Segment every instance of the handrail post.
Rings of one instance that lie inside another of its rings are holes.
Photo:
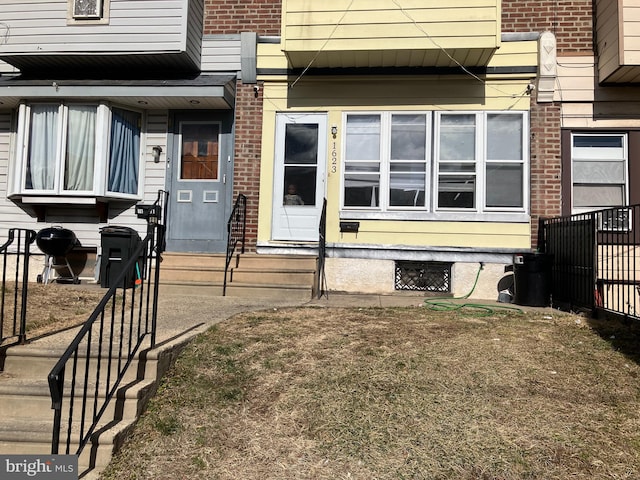
[[[35,232],[31,231],[25,231],[25,248],[23,262],[22,290],[21,295],[21,307],[20,328],[20,332],[18,338],[18,342],[21,344],[25,344],[27,339],[26,332],[26,323],[28,299],[29,266],[30,260],[30,245],[35,239]]]
[[[64,365],[57,375],[49,375],[48,381],[52,399],[52,408],[54,411],[54,422],[52,434],[51,454],[55,455],[59,453],[60,431],[62,412],[62,399],[63,385],[65,373]]]
[[[226,296],[228,269],[236,247],[239,241],[242,241],[241,253],[245,253],[246,223],[246,211],[247,207],[246,196],[242,194],[238,194],[238,196],[228,220],[227,225],[227,244],[222,296]],[[237,236],[241,226],[241,239]]]

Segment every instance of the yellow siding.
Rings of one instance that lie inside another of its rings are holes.
[[[456,76],[444,77],[412,77],[387,79],[383,77],[370,80],[355,78],[341,80],[337,78],[307,79],[290,89],[286,83],[265,87],[265,111],[276,106],[279,110],[306,111],[325,111],[329,108],[339,108],[353,110],[388,110],[392,109],[403,110],[506,110],[529,110],[530,98],[524,94],[530,79],[521,79],[513,81],[501,80],[488,80],[483,84],[473,78]]]
[[[343,113],[349,111],[378,111],[383,110],[406,111],[471,110],[530,110],[530,98],[525,92],[529,83],[535,79],[535,74],[489,74],[481,81],[469,75],[389,76],[364,77],[343,75],[314,77],[307,74],[303,78],[289,77],[284,73],[290,66],[280,44],[258,44],[258,57],[259,80],[265,81],[264,88],[262,154],[258,239],[261,243],[271,240],[271,217],[274,177],[272,164],[275,147],[275,121],[277,112],[327,112],[327,124],[338,126],[337,144],[341,145]],[[338,201],[341,195],[340,150],[336,173],[326,172],[326,195],[330,200],[327,215],[328,242],[365,245],[391,245],[496,248],[530,248],[530,224],[526,221],[519,223],[484,222],[361,220],[358,235],[339,232],[340,215]],[[538,43],[534,41],[504,42],[487,63],[489,67],[529,67],[538,65]],[[328,2],[317,2],[317,9],[329,9]],[[327,152],[331,151],[332,139],[327,139]],[[379,5],[386,2],[374,0],[367,5]],[[348,3],[337,0],[331,6],[337,3],[345,8]],[[417,0],[414,4],[423,6],[430,3]]]
[[[307,78],[291,89],[285,79],[266,82],[264,88],[264,125],[262,141],[262,159],[258,238],[259,242],[268,242],[271,237],[271,223],[272,193],[274,181],[272,164],[273,160],[276,112],[327,112],[328,124],[338,126],[337,145],[341,145],[343,113],[347,111],[366,110],[422,111],[453,110],[529,110],[530,97],[523,94],[531,78],[489,79],[483,84],[470,76],[426,76],[422,77],[377,77],[369,79],[357,78]],[[327,172],[327,198],[332,198],[327,215],[328,242],[374,245],[444,246],[490,248],[530,248],[530,223],[423,221],[360,220],[359,234],[339,234],[339,206],[337,200],[341,194],[340,153],[338,153],[338,168],[336,173]],[[333,139],[327,139],[327,151],[330,152]],[[519,50],[515,48],[512,53],[517,59]],[[523,58],[531,58],[525,53]]]
[[[329,242],[368,244],[422,246],[449,247],[512,248],[528,248],[530,244],[530,223],[451,222],[417,221],[413,222],[403,221],[360,221],[360,226],[358,234],[340,233],[338,225],[333,228],[327,228]]]
[[[405,59],[395,58],[394,66],[414,65],[419,52],[439,52],[443,49],[464,51],[455,53],[457,61],[470,65],[486,64],[492,52],[500,46],[500,3],[496,0],[456,0],[445,4],[439,1],[402,0],[402,8],[391,0],[335,0],[330,3],[310,0],[284,0],[283,5],[282,36],[283,46],[293,66],[305,66],[312,59],[316,66],[337,66],[347,60],[340,55],[350,51],[355,57],[351,64],[341,66],[357,66],[360,62],[372,66],[381,66],[380,57],[385,51],[394,54],[405,51],[414,52],[412,63]],[[423,65],[451,64],[451,59],[427,54],[421,60]],[[479,54],[471,54],[465,50],[482,52]]]
[[[491,58],[486,66],[490,67],[527,66],[536,66],[538,61],[537,56],[538,54],[536,41],[522,41],[518,42],[504,42]],[[291,66],[288,63],[281,44],[258,44],[257,66],[259,70],[270,69],[276,69],[283,70]],[[424,51],[419,53],[415,51],[398,52],[399,57],[405,56],[410,59],[413,58],[409,63],[420,64],[423,57],[427,55]],[[349,63],[348,57],[349,53],[344,55]],[[355,53],[352,61],[356,60]],[[352,65],[355,66],[367,66],[365,65]],[[383,60],[381,52],[381,60]]]

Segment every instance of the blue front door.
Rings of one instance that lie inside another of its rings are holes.
[[[177,114],[173,116],[173,129],[169,144],[167,186],[170,193],[167,239],[167,247],[168,251],[191,252],[224,252],[226,248],[226,223],[231,201],[232,187],[232,113],[211,112],[207,113]]]

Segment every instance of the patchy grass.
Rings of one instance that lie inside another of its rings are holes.
[[[488,480],[553,479],[633,479],[640,473],[640,403],[639,330],[636,325],[598,324],[570,314],[496,314],[486,317],[465,316],[458,312],[434,312],[425,308],[389,309],[343,309],[301,308],[239,315],[201,335],[183,352],[130,438],[101,478],[108,479],[476,479]]]
[[[105,290],[53,283],[45,285],[30,282],[28,289],[27,320],[27,330],[28,338],[32,338],[66,328],[79,325],[88,318],[104,295]],[[13,325],[13,308],[15,291],[10,288],[6,288],[5,294],[4,330],[3,336],[9,336]],[[21,292],[18,290],[18,305],[20,302]]]

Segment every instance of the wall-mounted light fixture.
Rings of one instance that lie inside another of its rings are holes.
[[[337,132],[338,130],[337,125],[332,125],[331,128],[331,133],[334,139],[337,137]]]
[[[160,162],[160,157],[162,153],[163,150],[161,146],[155,146],[153,147],[152,148],[152,156],[155,164]]]

